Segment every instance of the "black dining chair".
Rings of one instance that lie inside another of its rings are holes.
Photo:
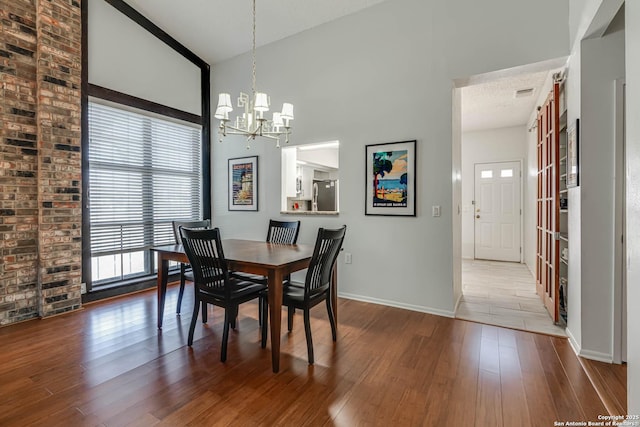
[[[227,355],[227,345],[230,326],[235,326],[235,320],[238,314],[240,304],[261,297],[261,293],[266,289],[265,285],[239,280],[229,277],[227,262],[225,258],[218,228],[197,230],[180,228],[183,246],[189,260],[194,276],[195,302],[188,337],[188,345],[192,346],[195,327],[197,320],[200,304],[212,304],[224,308],[225,312],[220,360],[225,363]]]
[[[286,221],[270,220],[266,240],[264,240],[268,243],[284,244],[291,245],[296,244],[300,228],[300,221]],[[232,272],[231,274],[233,277],[258,283],[267,284],[267,277],[263,276],[240,272]],[[286,279],[288,281],[288,275]]]
[[[206,229],[210,228],[210,220],[193,221],[172,221],[172,227],[176,244],[182,244],[180,232],[180,227],[192,229]],[[185,283],[187,280],[193,282],[194,279],[191,271],[188,267],[188,264],[180,263],[180,285],[176,309],[176,313],[180,315],[181,309],[181,305],[185,288]],[[206,304],[203,308],[203,322],[207,323],[206,312]]]
[[[311,333],[310,316],[310,309],[325,300],[332,331],[332,339],[336,342],[336,325],[331,304],[331,283],[334,267],[345,237],[346,225],[338,229],[331,229],[319,228],[313,254],[306,275],[304,286],[296,285],[289,282],[284,285],[283,292],[283,305],[288,307],[288,331],[292,332],[295,309],[303,309],[303,313],[309,365],[314,363],[313,345]],[[261,302],[263,306],[262,331],[261,347],[266,346],[267,301],[264,297]]]
[[[286,221],[270,220],[266,240],[266,242],[271,243],[292,245],[296,244],[300,229],[301,221]],[[238,272],[232,272],[231,276],[238,279],[250,281],[256,283],[267,284],[267,277],[248,273]],[[262,319],[263,315],[262,310],[262,305],[260,305],[259,314],[260,323],[262,324]],[[287,283],[290,279],[290,275],[284,276],[284,283]]]

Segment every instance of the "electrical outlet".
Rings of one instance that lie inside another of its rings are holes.
[[[87,292],[86,287],[86,283],[81,283],[81,294],[86,294]]]
[[[344,256],[345,264],[351,264],[352,262],[352,254],[350,253],[345,253],[345,258]]]

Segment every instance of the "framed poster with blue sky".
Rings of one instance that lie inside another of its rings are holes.
[[[366,202],[365,215],[402,216],[416,216],[416,140],[390,143],[366,145]]]

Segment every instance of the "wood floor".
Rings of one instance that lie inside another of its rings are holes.
[[[85,306],[82,311],[48,319],[31,321],[0,329],[0,426],[175,426],[250,425],[333,426],[379,425],[384,426],[553,426],[555,421],[594,421],[607,411],[566,339],[341,299],[339,305],[338,341],[334,345],[324,307],[318,306],[311,312],[316,364],[308,367],[302,317],[296,314],[293,334],[283,332],[280,374],[271,373],[270,349],[260,349],[256,304],[245,304],[240,313],[237,330],[230,333],[227,363],[219,362],[222,310],[210,308],[208,326],[198,322],[193,348],[186,346],[192,299],[185,295],[183,316],[173,314],[177,291],[171,286],[167,298],[163,332],[156,329],[155,292],[147,292]]]

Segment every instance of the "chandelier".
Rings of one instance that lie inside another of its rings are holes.
[[[256,0],[253,0],[253,29],[252,52],[252,97],[245,93],[241,92],[237,100],[237,107],[245,109],[243,113],[237,116],[233,122],[229,118],[229,113],[233,111],[230,94],[220,92],[214,118],[221,120],[218,129],[219,139],[222,143],[222,138],[228,135],[242,135],[247,137],[247,149],[251,148],[248,144],[258,136],[276,140],[276,147],[280,148],[280,137],[285,136],[285,143],[289,143],[289,136],[291,132],[290,122],[294,119],[293,110],[293,105],[289,103],[283,103],[282,112],[273,112],[271,121],[265,117],[265,113],[269,111],[270,103],[269,96],[265,93],[256,91]]]

